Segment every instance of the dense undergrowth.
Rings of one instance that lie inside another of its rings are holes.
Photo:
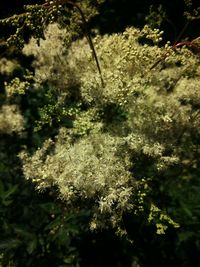
[[[103,35],[96,33],[92,40],[100,67],[100,72],[91,52],[91,45],[85,37],[77,38],[82,22],[76,12],[69,11],[71,23],[63,27],[65,21],[53,22],[45,28],[44,37],[39,46],[37,40],[33,38],[25,45],[20,56],[26,64],[8,57],[2,57],[0,61],[1,85],[0,131],[1,139],[0,165],[1,175],[0,190],[1,210],[1,236],[2,266],[129,266],[134,262],[144,266],[198,266],[200,245],[199,218],[200,214],[199,197],[200,112],[200,72],[198,43],[193,42],[191,47],[183,46],[172,49],[170,43],[162,45],[163,32],[145,25],[143,28],[127,27],[123,32]],[[110,254],[102,247],[110,248],[112,245],[118,254]],[[21,47],[19,35],[11,38]],[[93,8],[86,9],[86,13],[96,14]],[[111,258],[105,262],[109,254]],[[89,7],[90,1],[86,1]]]

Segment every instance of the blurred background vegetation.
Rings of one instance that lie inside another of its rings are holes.
[[[49,128],[42,132],[34,132],[35,121],[39,118],[38,109],[47,99],[44,93],[35,92],[30,90],[28,94],[16,97],[10,102],[19,104],[25,117],[27,133],[20,136],[16,134],[10,135],[0,132],[0,266],[5,267],[36,267],[56,266],[61,267],[134,267],[138,266],[145,267],[166,267],[171,266],[196,267],[200,265],[200,231],[199,226],[200,210],[199,182],[191,186],[187,180],[180,187],[169,185],[166,178],[159,192],[164,192],[160,201],[173,201],[169,206],[173,207],[171,212],[183,222],[183,227],[179,229],[171,229],[164,235],[155,235],[155,231],[138,218],[128,215],[125,219],[130,236],[134,241],[133,245],[126,239],[119,238],[111,231],[104,231],[92,234],[88,228],[88,223],[90,216],[90,210],[83,210],[79,212],[72,210],[67,210],[61,201],[56,200],[52,192],[39,193],[35,191],[33,185],[24,179],[21,168],[21,164],[17,156],[23,146],[31,147],[32,151],[47,137],[55,136],[59,126],[56,122]],[[121,32],[128,26],[142,27],[147,23],[152,26],[164,30],[164,42],[168,41],[175,42],[187,22],[183,14],[187,9],[183,0],[166,1],[160,0],[107,0],[99,7],[99,14],[89,21],[90,30],[98,29],[101,34],[108,33]],[[31,59],[27,59],[18,51],[13,48],[7,48],[3,41],[12,31],[11,27],[0,26],[0,58],[17,59],[21,66],[15,70],[21,78],[24,73],[24,68],[30,65]],[[42,3],[43,1],[24,0],[20,1],[12,0],[0,2],[0,19],[23,12],[23,5],[28,4]],[[181,38],[185,40],[191,40],[199,36],[200,23],[198,19],[189,23]],[[8,74],[0,73],[0,107],[5,101],[4,82],[12,79],[17,73]],[[198,167],[194,173],[186,174],[199,177],[200,170]],[[193,7],[199,7],[199,1],[193,1]],[[173,175],[178,174],[179,170],[174,170]],[[158,192],[157,200],[161,198]],[[174,183],[178,182],[175,178]]]

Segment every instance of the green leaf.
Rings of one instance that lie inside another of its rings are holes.
[[[2,202],[3,205],[5,206],[9,206],[13,201],[14,200],[10,199],[11,195],[15,193],[18,188],[18,185],[11,186],[10,184],[10,187],[7,191],[4,186],[4,185],[0,180],[0,198]]]
[[[194,232],[189,231],[185,231],[183,232],[178,235],[178,245],[179,245],[183,242],[187,241],[189,239],[194,236]]]
[[[20,246],[22,242],[18,239],[14,239],[14,238],[12,239],[8,239],[0,241],[0,250],[11,249],[15,249]]]
[[[36,250],[37,246],[37,239],[36,238],[32,240],[27,244],[27,248],[26,249],[29,254],[31,254]]]

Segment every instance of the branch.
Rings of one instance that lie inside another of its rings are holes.
[[[69,4],[73,6],[77,9],[81,16],[85,29],[86,37],[88,41],[90,47],[92,51],[93,56],[95,60],[98,71],[100,76],[101,82],[103,87],[105,87],[105,84],[103,79],[101,70],[99,62],[96,51],[94,47],[94,46],[89,29],[88,28],[87,22],[84,14],[82,10],[79,6],[79,5],[69,0],[55,0],[46,3],[42,5],[42,7],[49,8],[56,5],[56,6],[65,4]]]

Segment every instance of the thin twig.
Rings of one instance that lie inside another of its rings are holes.
[[[55,0],[57,1],[49,2],[48,2],[42,5],[43,7],[48,8],[49,8],[55,5],[69,4],[73,6],[77,9],[81,16],[85,29],[86,38],[87,38],[89,45],[92,51],[93,56],[96,63],[97,68],[100,76],[101,82],[103,87],[105,87],[104,81],[103,79],[101,70],[99,62],[96,51],[94,47],[94,46],[89,29],[88,30],[88,25],[84,14],[82,10],[79,6],[79,5],[69,0]]]
[[[194,46],[198,48],[198,46],[194,43],[196,42],[190,41],[178,42],[181,38],[182,36],[189,24],[189,22],[188,20],[179,34],[171,48],[173,49],[171,50],[175,50],[176,48],[184,45],[189,46]],[[158,64],[166,59],[168,55],[168,51],[167,53],[163,54],[160,59],[157,60],[150,68],[150,70],[154,69]]]

